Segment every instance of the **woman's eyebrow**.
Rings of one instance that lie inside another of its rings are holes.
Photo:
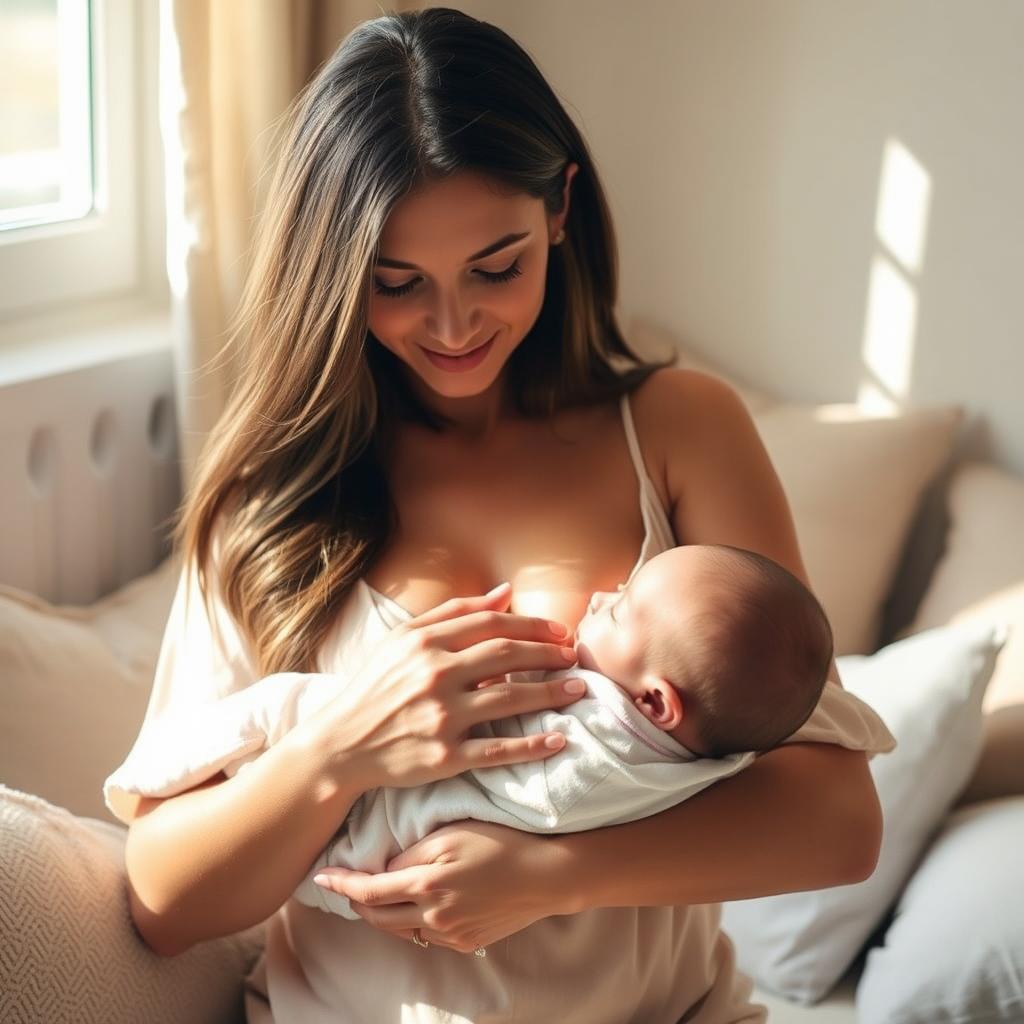
[[[465,262],[469,263],[484,258],[530,236],[530,231],[507,234],[470,256]],[[381,267],[396,269],[416,270],[420,269],[416,264],[381,257],[376,260],[376,264]]]

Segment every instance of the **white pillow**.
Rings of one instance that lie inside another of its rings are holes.
[[[1024,862],[1024,795],[975,804],[952,813],[901,896],[883,945],[870,949],[855,995],[859,1019],[874,1024],[933,1024],[938,1021],[1017,1022],[1024,1020],[1024,890],[1021,866]]]
[[[853,655],[836,659],[844,686],[877,712],[898,742],[894,751],[874,757],[868,764],[885,814],[883,840],[876,870],[870,878],[858,884],[724,903],[721,924],[736,945],[738,966],[761,987],[804,1005],[819,1001],[835,985],[895,899],[936,828],[973,771],[980,747],[983,695],[1010,629],[1003,623],[978,623],[932,629],[891,645],[870,656]]]

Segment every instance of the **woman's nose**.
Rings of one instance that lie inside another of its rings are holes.
[[[453,352],[471,348],[479,342],[479,317],[457,295],[442,299],[431,333],[445,348]]]

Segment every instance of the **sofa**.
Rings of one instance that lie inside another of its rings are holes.
[[[886,818],[886,836],[875,873],[861,884],[724,904],[723,923],[771,1021],[783,1024],[886,1024],[1024,1021],[1024,545],[1016,534],[1024,519],[1024,480],[999,466],[961,454],[969,412],[955,404],[870,414],[849,404],[799,404],[758,389],[696,354],[657,324],[634,317],[626,336],[642,354],[678,353],[678,364],[727,378],[743,397],[787,491],[810,579],[832,622],[843,684],[875,707],[897,739],[897,749],[870,762]],[[168,556],[149,570],[88,604],[55,602],[0,578],[0,1020],[7,1022],[198,1022],[244,1021],[241,984],[262,950],[266,923],[197,946],[178,957],[158,957],[141,941],[128,911],[123,858],[126,830],[103,803],[102,783],[129,750],[142,719],[179,566]]]

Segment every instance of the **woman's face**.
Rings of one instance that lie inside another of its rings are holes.
[[[369,329],[378,341],[404,362],[432,392],[452,399],[482,394],[496,381],[507,359],[534,324],[543,304],[549,245],[567,215],[568,185],[576,168],[569,165],[563,212],[549,217],[541,199],[501,190],[498,184],[474,172],[460,172],[409,194],[392,210],[382,234],[369,303]]]

